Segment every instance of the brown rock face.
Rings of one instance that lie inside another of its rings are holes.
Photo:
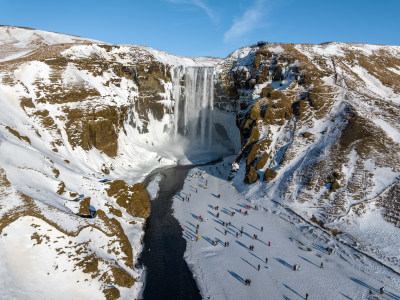
[[[255,182],[259,179],[259,175],[256,170],[253,166],[250,166],[247,171],[245,177],[244,182],[250,184]]]
[[[267,169],[264,174],[263,180],[268,182],[272,180],[277,176],[277,172],[271,169]]]
[[[126,209],[127,212],[133,216],[143,218],[147,218],[150,213],[150,201],[145,187],[142,183],[138,183],[132,186],[128,185],[124,181],[120,180],[116,180],[108,183],[109,187],[107,191],[108,196],[115,198],[118,205]]]
[[[80,208],[78,214],[80,216],[89,216],[91,215],[90,210],[90,197],[88,197],[81,200],[80,201]]]
[[[95,147],[111,157],[115,157],[118,149],[118,133],[127,114],[127,109],[121,108],[114,106],[110,106],[101,108],[84,110],[78,109],[66,110],[68,121],[66,126],[66,130],[70,144],[74,147],[81,146],[85,151]]]

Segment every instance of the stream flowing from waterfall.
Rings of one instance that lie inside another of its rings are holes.
[[[182,230],[180,225],[176,219],[172,216],[172,208],[173,198],[183,187],[186,176],[191,169],[201,165],[178,165],[176,166],[158,169],[149,174],[143,183],[147,186],[154,178],[161,175],[158,194],[155,199],[151,201],[151,212],[146,222],[144,241],[144,248],[139,260],[140,264],[144,265],[146,269],[146,281],[143,296],[145,300],[152,299],[201,299],[200,292],[183,256],[186,249],[186,242],[182,236]],[[209,165],[217,163],[222,160],[220,159],[202,165]]]
[[[182,236],[181,228],[178,222],[172,215],[172,206],[173,196],[179,192],[182,188],[186,177],[192,166],[176,166],[171,168],[165,168],[151,173],[144,182],[146,186],[151,182],[152,178],[160,174],[163,177],[159,183],[158,197],[151,201],[151,213],[146,222],[146,226],[144,240],[144,249],[140,258],[141,263],[146,267],[146,281],[143,296],[145,300],[150,299],[201,299],[199,290],[183,256],[186,247],[186,243]]]

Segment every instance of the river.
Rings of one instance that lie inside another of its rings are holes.
[[[181,227],[176,219],[172,215],[172,206],[173,196],[177,194],[182,188],[186,177],[189,171],[195,165],[183,166],[179,165],[177,166],[160,169],[153,172],[147,177],[144,183],[147,186],[155,176],[161,175],[162,177],[159,183],[159,191],[157,197],[151,201],[151,213],[146,222],[146,226],[144,240],[144,249],[138,261],[146,267],[146,282],[143,294],[144,300],[157,299],[201,299],[200,292],[183,256],[186,249],[186,243],[182,236]]]

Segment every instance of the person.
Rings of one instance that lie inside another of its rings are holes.
[[[384,287],[381,287],[380,290],[380,294],[383,294],[384,292]]]
[[[306,293],[305,298],[305,300],[308,300],[309,295],[310,294]]]
[[[258,272],[260,269],[260,264],[258,264]]]
[[[198,234],[198,228],[196,228],[196,234]]]
[[[268,262],[268,258],[265,259],[266,265]]]
[[[229,246],[229,242],[227,242],[227,246]]]
[[[225,226],[225,222],[224,221],[222,222],[223,226]]]
[[[199,224],[197,224],[197,229],[199,229]]]
[[[236,232],[236,237],[238,237],[238,232]]]
[[[263,232],[263,227],[261,227],[261,231]]]
[[[320,267],[322,270],[323,266],[323,262],[321,262]]]
[[[219,213],[217,213],[216,217],[219,218]]]
[[[255,234],[255,238],[256,240],[258,236],[256,235],[258,234]]]
[[[244,227],[242,225],[241,227],[241,231],[243,231]]]
[[[225,236],[227,234],[227,230],[225,230],[224,232]]]
[[[268,246],[272,245],[271,244],[270,240],[268,243]]]
[[[205,186],[205,189],[207,189],[207,183]]]

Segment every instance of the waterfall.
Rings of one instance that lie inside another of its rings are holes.
[[[183,66],[172,69],[172,81],[173,85],[172,92],[172,96],[175,102],[174,109],[174,134],[175,138],[179,135],[186,137],[196,148],[203,150],[207,150],[211,148],[212,144],[213,120],[214,84],[214,67],[181,67]]]

